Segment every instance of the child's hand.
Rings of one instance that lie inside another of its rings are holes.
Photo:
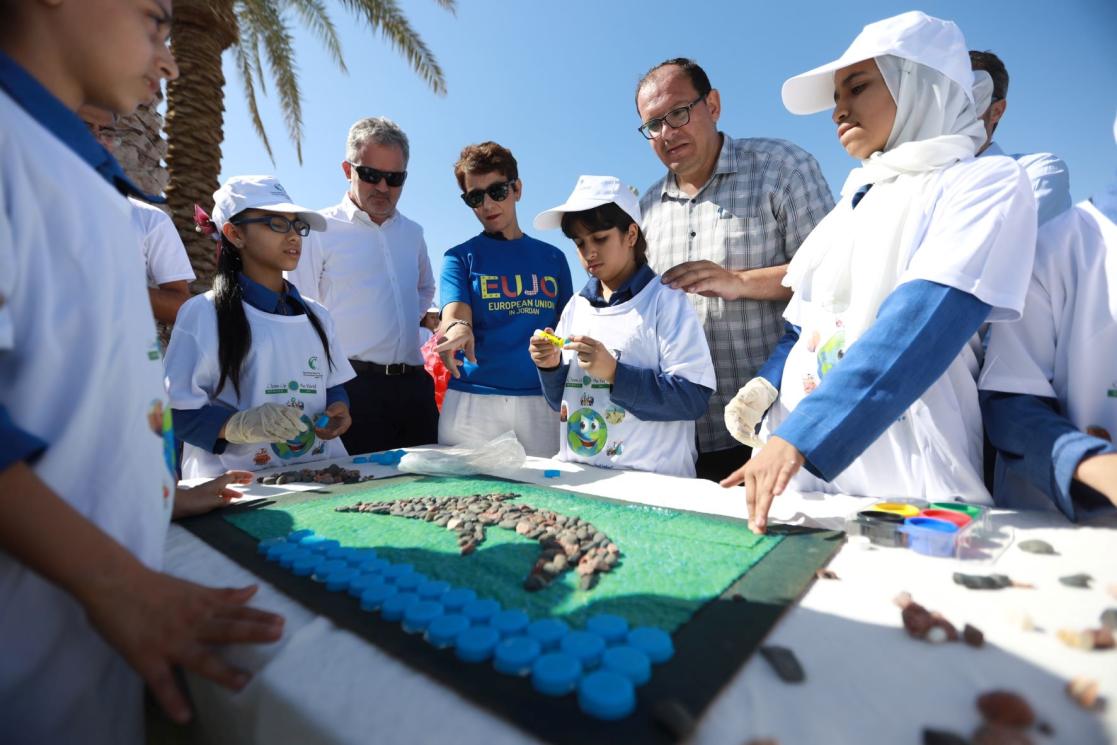
[[[567,338],[567,342],[564,348],[576,352],[578,364],[592,376],[610,383],[614,382],[617,365],[617,361],[610,351],[600,342],[588,336],[573,335]]]
[[[276,614],[244,606],[257,590],[255,585],[241,588],[209,588],[153,571],[137,563],[136,570],[119,575],[86,596],[83,601],[91,622],[105,638],[146,681],[163,710],[176,722],[185,723],[191,716],[190,708],[173,675],[176,664],[232,690],[241,690],[248,682],[251,675],[229,665],[213,650],[214,645],[272,642],[281,638],[284,618]]]
[[[330,420],[325,428],[315,428],[316,435],[323,440],[333,439],[347,432],[352,423],[348,405],[342,401],[336,401],[324,411]]]
[[[475,364],[476,360],[474,349],[475,340],[471,326],[464,323],[452,323],[445,334],[440,336],[434,351],[439,354],[447,370],[456,378],[461,378],[459,369],[464,363],[457,358],[456,351],[462,350],[466,359]]]
[[[217,508],[227,506],[232,500],[242,495],[237,490],[229,488],[230,484],[246,485],[253,482],[253,474],[247,471],[232,470],[215,479],[191,488],[180,487],[176,489],[172,515],[175,520],[185,517],[203,514]]]
[[[537,367],[547,369],[558,367],[562,361],[560,348],[540,335],[534,335],[530,338],[529,351],[532,361]],[[544,330],[549,333],[554,333],[552,328],[548,327]]]

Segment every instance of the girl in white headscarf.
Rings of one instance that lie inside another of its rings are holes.
[[[783,100],[792,113],[812,113],[832,106],[839,142],[861,165],[848,176],[839,204],[813,231],[791,263],[785,282],[795,293],[785,313],[789,332],[758,377],[745,386],[727,409],[727,425],[743,442],[753,438],[759,412],[769,411],[760,435],[768,441],[722,485],[746,484],[752,529],[763,532],[772,498],[786,489],[867,496],[992,501],[981,480],[981,419],[977,394],[976,332],[982,323],[1017,320],[1023,307],[1035,242],[1036,205],[1024,172],[1009,158],[973,159],[986,134],[974,111],[972,70],[964,38],[956,25],[913,11],[867,26],[841,58],[785,82]]]

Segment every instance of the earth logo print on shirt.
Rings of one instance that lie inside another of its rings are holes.
[[[608,436],[608,429],[606,421],[598,412],[591,408],[585,407],[577,410],[568,416],[567,429],[567,436],[568,444],[575,453],[587,457],[598,454],[605,446]]]

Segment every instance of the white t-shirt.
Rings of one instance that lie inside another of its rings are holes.
[[[573,351],[563,351],[563,363],[575,362],[569,369],[560,412],[560,459],[586,463],[603,468],[621,468],[687,477],[695,476],[695,421],[644,421],[612,402],[609,383],[592,377],[578,366]],[[585,335],[602,342],[622,363],[675,375],[705,387],[716,390],[715,373],[708,345],[698,318],[682,291],[669,289],[654,277],[634,298],[617,305],[597,309],[578,294],[565,307],[555,332],[560,336]]]
[[[332,320],[322,305],[304,299],[308,312],[314,312],[326,332],[333,363],[331,370],[321,341],[306,315],[290,316],[267,313],[243,302],[251,333],[251,346],[242,366],[239,396],[229,380],[218,393],[219,375],[217,317],[212,291],[188,300],[180,309],[165,359],[166,382],[172,408],[189,410],[216,403],[240,412],[270,402],[299,408],[307,428],[296,440],[276,443],[231,444],[219,455],[186,443],[183,455],[183,478],[214,477],[230,469],[257,470],[346,456],[340,437],[319,442],[311,425],[326,408],[326,390],[356,376],[337,341]]]
[[[908,247],[896,286],[913,280],[927,280],[968,292],[991,306],[990,322],[1016,320],[1022,312],[1035,243],[1035,203],[1030,184],[1021,168],[1007,157],[993,157],[964,161],[943,170],[933,197],[904,235]],[[982,481],[982,423],[977,390],[980,345],[976,334],[929,389],[857,459],[831,482],[823,482],[802,468],[791,481],[792,489],[876,497],[912,497],[932,500],[960,497],[973,502],[988,503],[992,500]],[[765,420],[764,435],[772,433],[846,353],[841,314],[834,314],[796,293],[784,314],[788,321],[802,328],[784,368],[779,397]]]
[[[31,465],[36,475],[72,507],[152,568],[160,568],[174,493],[170,416],[161,382],[162,365],[141,262],[125,248],[136,245],[128,202],[92,168],[0,91],[0,401],[17,425],[47,442],[47,450]],[[28,742],[122,743],[142,740],[141,680],[91,626],[81,606],[69,595],[0,550],[0,634],[5,650],[0,661],[0,739],[17,735]]]
[[[142,247],[146,270],[148,288],[154,288],[170,282],[184,280],[189,282],[194,280],[195,276],[184,245],[170,217],[157,207],[133,198],[128,198],[132,208],[132,221],[137,231],[142,238]]]
[[[1117,436],[1117,307],[1117,226],[1086,200],[1046,224],[1039,232],[1034,271],[1023,316],[1017,323],[997,325],[992,329],[980,382],[981,389],[1058,399],[1062,411],[1075,426],[1084,431],[1094,427]],[[1024,480],[998,467],[995,489],[996,504],[1009,507],[1054,509],[1052,501]]]

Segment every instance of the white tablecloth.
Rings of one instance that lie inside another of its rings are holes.
[[[1117,582],[1117,518],[1075,527],[1056,514],[993,512],[994,523],[1021,540],[1040,537],[1055,546],[1059,556],[1036,556],[1010,546],[992,566],[965,566],[953,560],[924,557],[911,551],[847,544],[829,565],[840,579],[817,581],[771,632],[767,642],[793,648],[807,673],[804,684],[783,684],[761,657],[755,654],[703,715],[691,741],[699,743],[741,743],[753,737],[776,737],[780,743],[919,743],[923,726],[970,734],[981,721],[973,699],[988,689],[1009,689],[1022,693],[1056,735],[1034,741],[1085,744],[1117,741],[1117,650],[1084,652],[1067,647],[1054,634],[1059,629],[1097,627],[1100,613],[1117,602],[1105,589]],[[197,713],[196,740],[207,743],[524,743],[534,739],[263,583],[253,604],[286,616],[285,637],[273,646],[230,648],[226,657],[255,675],[246,689],[236,695],[191,675],[189,682]],[[745,518],[743,489],[724,490],[711,482],[589,468],[532,458],[518,476],[521,481],[643,503]],[[235,586],[260,580],[180,527],[172,526],[165,555],[167,572],[205,584]],[[904,589],[928,609],[940,611],[959,628],[970,622],[985,632],[986,644],[981,650],[960,644],[933,645],[907,637],[892,598]],[[772,519],[840,530],[843,518],[863,504],[856,498],[787,493],[775,500]],[[1098,679],[1110,704],[1104,714],[1082,712],[1064,693],[1065,682],[1078,674]],[[951,581],[957,570],[996,571],[1035,585],[1036,589],[968,590]],[[1095,577],[1093,590],[1075,589],[1060,584],[1057,577],[1081,572]],[[545,468],[562,469],[559,479],[544,479]],[[1021,618],[1031,617],[1038,630],[1024,630]],[[376,466],[379,476],[392,471]]]

